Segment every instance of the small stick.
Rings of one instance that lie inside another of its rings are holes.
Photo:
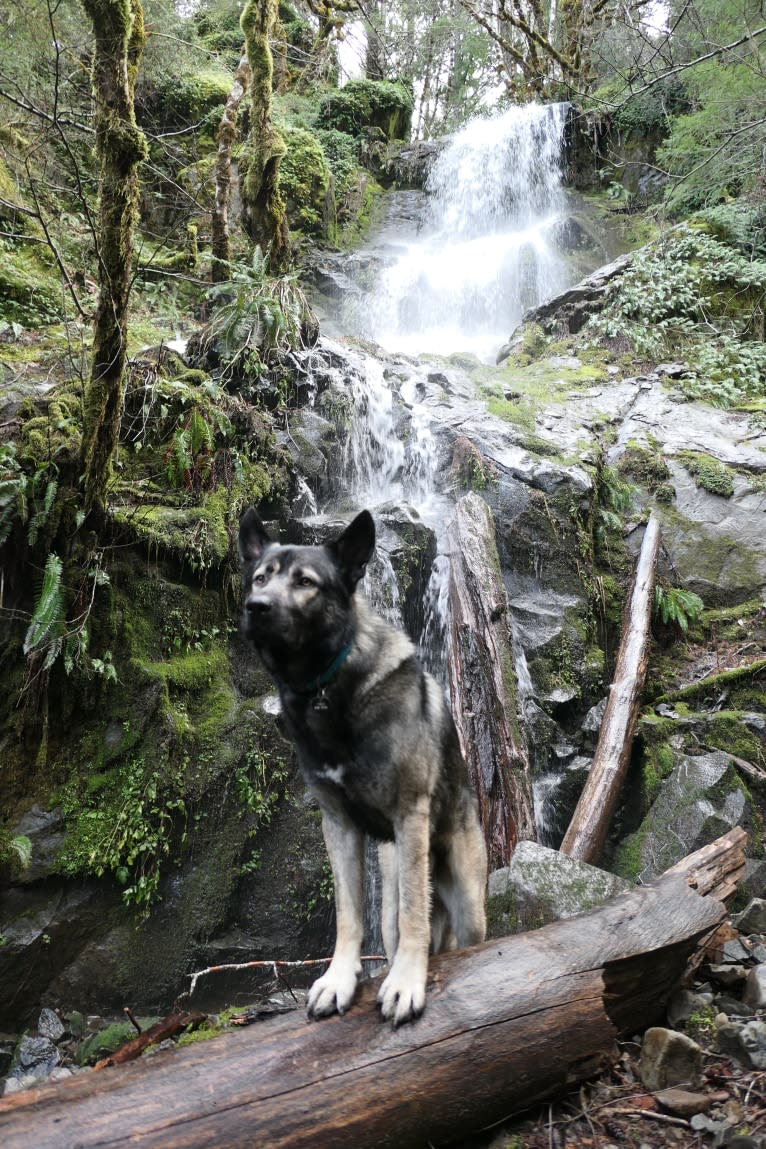
[[[189,989],[180,995],[179,999],[193,996],[198,980],[205,975],[226,971],[234,972],[249,969],[270,968],[277,980],[282,980],[279,970],[293,968],[310,967],[328,963],[332,958],[327,957],[319,959],[309,959],[290,961],[278,959],[257,960],[244,963],[226,964],[211,966],[190,975],[191,981]],[[360,962],[381,962],[386,960],[385,955],[367,955],[360,958]]]
[[[126,1006],[122,1008],[127,1018],[136,1030],[137,1034],[141,1035],[142,1031],[141,1026],[135,1017],[130,1007]]]

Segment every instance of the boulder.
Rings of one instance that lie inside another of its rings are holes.
[[[493,872],[489,879],[487,910],[491,936],[499,936],[541,926],[553,921],[569,917],[603,903],[629,888],[629,884],[613,874],[573,859],[556,851],[529,841],[520,841],[509,865]]]

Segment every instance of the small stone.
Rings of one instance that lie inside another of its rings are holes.
[[[724,1020],[720,1025],[717,1025],[716,1042],[716,1047],[720,1053],[737,1057],[741,1057],[742,1053],[739,1037],[740,1031],[740,1025],[730,1022],[726,1015],[721,1015]]]
[[[757,965],[749,970],[745,984],[743,995],[743,1001],[754,1009],[760,1009],[766,1007],[766,965]]]
[[[682,1117],[687,1117],[704,1112],[709,1108],[710,1101],[707,1095],[676,1088],[670,1088],[658,1092],[655,1097],[660,1106],[672,1114]]]
[[[754,1020],[746,1023],[740,1030],[739,1039],[742,1050],[746,1055],[751,1065],[757,1069],[766,1069],[766,1023]]]
[[[725,941],[722,947],[721,958],[722,963],[736,964],[746,961],[750,958],[750,950],[746,948],[738,937]]]
[[[740,915],[733,919],[740,931],[744,934],[761,934],[766,933],[766,899],[752,898]]]
[[[685,1085],[696,1087],[701,1083],[702,1060],[700,1047],[690,1037],[676,1031],[659,1027],[651,1027],[644,1036],[640,1061],[640,1075],[644,1086],[652,1092],[676,1085]]]
[[[38,1033],[43,1037],[47,1038],[54,1043],[59,1042],[64,1036],[66,1031],[63,1023],[56,1013],[51,1009],[46,1007],[42,1009],[38,1022]]]
[[[64,1066],[59,1066],[54,1069],[50,1075],[49,1080],[53,1082],[65,1079],[74,1075],[72,1069]]]
[[[26,1072],[37,1078],[46,1078],[59,1063],[61,1055],[55,1045],[47,1037],[32,1037],[24,1035],[19,1044],[16,1056],[18,1071],[13,1075],[20,1077]]]
[[[760,942],[757,942],[753,947],[750,957],[759,963],[766,963],[766,946]]]
[[[754,1012],[750,1005],[739,999],[723,995],[716,1000],[716,1007],[720,1012],[728,1017],[750,1017]]]
[[[24,1088],[20,1080],[14,1077],[8,1077],[5,1081],[3,1087],[3,1096],[7,1096],[20,1091]]]
[[[708,973],[712,981],[720,985],[730,987],[745,981],[747,975],[747,971],[744,966],[740,965],[726,964],[715,964],[708,967]]]

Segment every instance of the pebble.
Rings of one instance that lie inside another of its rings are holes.
[[[643,1040],[639,1068],[641,1079],[645,1087],[651,1092],[679,1085],[697,1087],[701,1082],[702,1055],[698,1044],[683,1033],[660,1027],[653,1027],[647,1030]]]
[[[710,1100],[707,1095],[676,1088],[668,1088],[656,1093],[655,1097],[660,1106],[672,1114],[682,1117],[689,1117],[695,1114],[704,1112],[710,1107]]]
[[[746,981],[743,994],[743,1001],[754,1009],[760,1009],[766,1007],[766,965],[757,965],[749,970]]]

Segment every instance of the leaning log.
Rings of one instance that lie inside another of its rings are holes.
[[[475,1131],[593,1074],[611,1052],[615,1038],[657,1021],[696,947],[725,918],[725,907],[718,897],[744,868],[744,831],[735,829],[649,886],[631,890],[596,910],[523,934],[437,957],[430,963],[427,1010],[419,1021],[396,1030],[381,1021],[374,1007],[376,983],[365,985],[348,1014],[312,1024],[296,1013],[123,1067],[89,1075],[0,1100],[0,1126],[4,1149],[87,1149],[95,1146],[193,1149],[200,1147],[295,1149],[347,1149],[438,1145]]]
[[[655,570],[660,540],[660,525],[656,514],[652,513],[646,528],[634,575],[623,626],[615,673],[601,727],[594,757],[586,782],[561,845],[561,851],[579,860],[594,864],[598,862],[628,769],[637,719],[648,665]]]
[[[492,513],[486,502],[474,493],[460,498],[448,529],[450,556],[450,625],[448,637],[448,678],[460,743],[477,793],[491,869],[507,865],[517,841],[536,839],[529,761],[518,712],[517,691],[511,651],[510,611],[498,557]]]

